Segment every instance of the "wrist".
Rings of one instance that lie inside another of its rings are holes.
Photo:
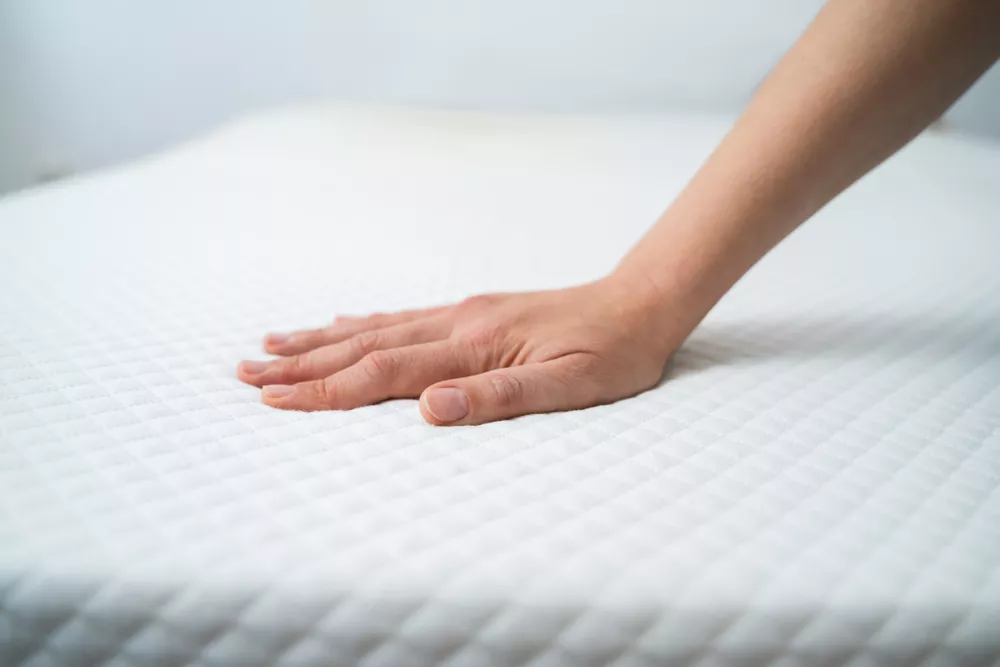
[[[678,296],[667,289],[645,271],[627,267],[619,267],[597,282],[609,303],[612,316],[635,334],[641,343],[665,361],[681,344],[701,318],[691,321],[688,310]]]

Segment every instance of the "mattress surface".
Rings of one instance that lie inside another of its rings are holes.
[[[338,315],[445,303],[477,292],[553,287],[595,278],[611,268],[676,194],[727,129],[729,119],[708,117],[497,117],[428,112],[319,108],[262,114],[140,163],[6,197],[0,209],[0,665],[458,665],[992,665],[1000,655],[1000,148],[956,137],[925,135],[820,213],[742,280],[678,352],[657,389],[612,405],[471,427],[435,428],[421,421],[415,401],[399,400],[348,412],[286,413],[259,404],[259,391],[234,379],[238,360],[257,357],[263,333],[319,325]]]

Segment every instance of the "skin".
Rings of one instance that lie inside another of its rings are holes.
[[[768,251],[844,189],[902,147],[946,110],[1000,55],[1000,0],[831,0],[768,77],[731,131],[663,216],[611,274],[588,284],[561,290],[477,296],[442,308],[336,319],[328,328],[267,336],[264,350],[281,357],[268,362],[243,361],[237,373],[242,380],[262,388],[262,401],[277,408],[299,410],[349,409],[393,398],[420,398],[420,412],[429,423],[439,425],[477,424],[526,414],[583,408],[632,396],[658,384],[667,360],[727,290]]]

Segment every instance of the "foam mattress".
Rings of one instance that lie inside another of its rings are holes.
[[[675,356],[660,387],[609,406],[470,427],[436,428],[422,422],[414,400],[397,400],[348,412],[286,413],[259,404],[259,391],[234,379],[237,360],[258,357],[264,332],[320,325],[339,313],[361,313],[449,302],[477,292],[566,286],[607,272],[669,202],[728,128],[730,118],[701,116],[525,117],[329,107],[280,111],[249,118],[150,159],[5,197],[0,209],[0,665],[414,666],[419,665],[993,665],[1000,655],[1000,146],[944,135],[923,136],[800,229],[735,287]]]

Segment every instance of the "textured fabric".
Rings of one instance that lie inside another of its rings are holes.
[[[726,130],[725,118],[530,118],[318,108],[253,118],[148,161],[5,198],[0,212],[0,665],[406,666],[411,665],[991,665],[1000,655],[1000,148],[925,135],[788,239],[730,293],[674,358],[659,388],[613,405],[472,427],[434,428],[422,422],[414,400],[394,401],[349,412],[293,413],[270,409],[233,376],[237,360],[258,356],[262,333],[323,324],[334,315],[443,303],[480,291],[538,288],[584,281],[609,269],[680,188]]]

